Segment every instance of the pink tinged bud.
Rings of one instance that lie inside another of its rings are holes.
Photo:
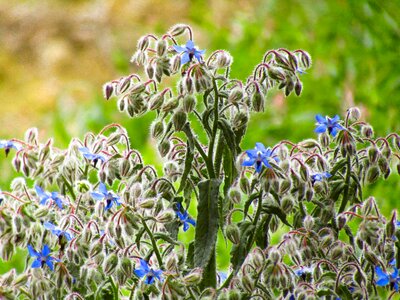
[[[113,96],[114,88],[113,84],[109,82],[109,83],[104,84],[103,87],[103,93],[106,100],[108,100]]]

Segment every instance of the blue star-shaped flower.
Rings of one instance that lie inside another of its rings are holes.
[[[86,159],[93,161],[94,168],[99,160],[103,162],[103,164],[106,160],[106,159],[103,155],[99,154],[95,154],[91,152],[90,151],[87,147],[80,147],[79,150],[83,155]]]
[[[313,273],[314,271],[314,267],[310,267],[300,266],[301,267],[297,269],[293,272],[298,276],[302,276],[306,274],[307,273]]]
[[[396,293],[399,289],[399,287],[400,279],[398,270],[395,266],[396,262],[397,261],[393,260],[389,263],[392,267],[394,271],[390,274],[385,273],[382,269],[378,266],[375,267],[375,271],[378,277],[377,282],[376,280],[376,285],[381,286],[385,286],[389,284],[389,283],[393,285],[393,287],[396,291]]]
[[[196,221],[190,217],[186,209],[182,214],[181,209],[182,207],[180,203],[177,203],[177,209],[176,214],[179,219],[183,225],[183,229],[185,233],[189,228],[189,224],[191,224],[194,226],[196,226]]]
[[[188,40],[185,46],[184,47],[176,45],[173,45],[173,48],[179,53],[183,53],[182,57],[181,58],[181,65],[183,65],[187,63],[193,59],[194,56],[199,62],[203,61],[201,55],[205,54],[205,50],[197,50],[193,42],[194,41]]]
[[[7,157],[9,153],[12,148],[16,149],[17,151],[21,149],[21,146],[18,144],[10,140],[0,140],[0,149],[4,148],[6,156]]]
[[[64,236],[67,240],[68,241],[72,240],[73,236],[73,235],[65,231],[61,230],[61,229],[50,222],[45,221],[43,225],[46,229],[51,231],[52,233],[56,235],[60,238],[61,238]]]
[[[153,270],[153,269],[149,267],[148,262],[142,259],[140,259],[140,266],[139,268],[134,270],[134,273],[140,278],[146,276],[145,282],[146,284],[150,284],[154,283],[155,279],[156,278],[161,281],[162,281],[162,270]]]
[[[112,192],[108,191],[104,183],[100,183],[99,188],[99,192],[92,192],[91,195],[95,200],[102,201],[103,199],[107,201],[106,202],[105,210],[107,210],[111,208],[114,202],[118,206],[122,204],[119,200],[121,198]]]
[[[333,118],[326,116],[325,119],[322,115],[318,114],[317,114],[315,118],[316,118],[317,124],[316,122],[317,127],[315,130],[316,133],[323,133],[327,131],[328,129],[328,133],[335,137],[339,130],[346,130],[343,126],[338,123],[340,119],[341,118],[337,115]]]
[[[279,160],[274,154],[273,156],[273,152],[274,151],[269,148],[265,148],[265,146],[261,143],[256,143],[256,145],[255,149],[246,150],[246,153],[249,158],[250,159],[246,160],[242,163],[242,166],[254,166],[256,170],[256,172],[260,173],[262,169],[263,162],[265,166],[269,168],[273,168],[272,167],[269,163],[269,159],[272,158],[277,162],[279,162]]]
[[[327,172],[322,172],[324,173],[317,173],[313,175],[311,175],[312,183],[319,181],[321,181],[325,178],[330,178],[332,175],[331,174]]]
[[[42,205],[46,205],[46,204],[49,199],[54,201],[60,209],[63,209],[62,201],[59,197],[57,192],[53,192],[49,193],[50,192],[45,192],[41,187],[37,186],[35,186],[35,189],[40,199],[40,204]]]
[[[36,268],[43,267],[45,263],[49,268],[52,272],[54,269],[53,261],[59,261],[59,260],[55,258],[50,256],[51,249],[47,246],[49,245],[44,245],[43,249],[40,253],[34,250],[34,248],[30,245],[28,245],[28,250],[31,257],[36,257],[36,260],[32,263],[31,268]]]

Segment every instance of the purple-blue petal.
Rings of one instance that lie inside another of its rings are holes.
[[[41,260],[39,259],[37,259],[32,263],[31,268],[40,268],[41,266]]]
[[[54,271],[54,266],[52,260],[48,259],[47,258],[46,263],[47,265],[51,271]]]
[[[178,45],[173,45],[174,50],[179,53],[186,51],[186,48]]]
[[[91,192],[92,199],[93,197],[94,199],[99,201],[103,200],[105,196],[103,195],[105,194],[101,194],[96,192]]]
[[[28,250],[28,251],[31,257],[40,257],[40,254],[34,250],[34,248],[30,245],[27,246]]]
[[[247,160],[246,160],[242,162],[242,166],[253,166],[255,163],[255,159],[249,159]]]
[[[47,256],[49,255],[51,251],[48,245],[46,243],[44,246],[41,254],[43,255],[41,256]]]
[[[185,46],[187,49],[193,49],[195,46],[193,41],[192,40],[188,40]]]
[[[325,124],[326,122],[325,116],[324,118],[321,114],[317,114],[315,117],[316,121],[321,124]]]
[[[185,51],[181,58],[181,65],[183,65],[189,62],[190,61],[190,57],[188,53],[186,52]]]
[[[189,224],[186,222],[184,222],[183,225],[183,231],[186,232],[189,228]]]
[[[262,152],[266,150],[265,146],[261,143],[259,142],[257,142],[256,145],[255,149],[257,150],[255,151],[262,151]]]
[[[324,133],[326,131],[327,127],[326,125],[322,124],[323,125],[319,125],[315,130],[316,133]]]

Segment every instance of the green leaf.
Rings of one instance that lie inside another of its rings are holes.
[[[233,245],[231,252],[231,261],[233,272],[236,274],[239,270],[246,257],[247,253],[247,242],[250,237],[251,237],[251,233],[255,228],[255,226],[249,221],[244,221],[239,224],[240,231],[240,243],[237,245]]]
[[[271,205],[263,204],[262,208],[265,213],[272,214],[276,215],[283,223],[290,227],[292,227],[292,225],[287,221],[286,216],[286,215],[280,207],[273,205]]]
[[[200,267],[206,270],[211,258],[215,252],[215,246],[217,237],[219,216],[218,211],[219,188],[222,180],[216,179],[204,180],[198,184],[199,192],[199,201],[197,209],[197,221],[195,233],[194,266],[196,267]],[[211,282],[214,278],[204,278],[206,280]]]
[[[171,244],[178,245],[180,244],[170,236],[167,234],[159,232],[156,233],[153,234],[153,235],[156,240],[159,239],[161,239]]]
[[[269,243],[269,234],[268,236],[269,223],[272,217],[272,215],[264,215],[260,222],[258,223],[256,231],[255,241],[257,246],[263,249],[267,248]]]
[[[178,193],[180,193],[185,187],[187,183],[187,179],[190,172],[192,168],[192,164],[194,157],[194,145],[193,136],[188,135],[188,138],[186,154],[184,171],[182,175],[179,188],[177,192]]]
[[[238,152],[240,152],[240,149],[236,140],[236,138],[231,126],[226,119],[222,118],[218,120],[218,126],[220,127],[223,132],[226,143],[228,147],[231,151],[233,157],[236,157]]]

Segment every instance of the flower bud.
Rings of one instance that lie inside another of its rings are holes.
[[[373,145],[374,146],[369,147],[368,150],[368,155],[370,162],[374,163],[377,162],[378,158],[380,155],[380,153],[377,147]]]
[[[258,92],[257,90],[253,93],[251,103],[252,101],[252,107],[255,112],[263,112],[264,110],[265,98],[263,94],[259,90]]]
[[[302,85],[301,81],[297,79],[294,87],[295,93],[298,96],[300,96],[302,91]]]
[[[311,66],[312,62],[311,56],[310,56],[308,52],[304,51],[301,51],[300,54],[300,58],[302,63],[305,68],[309,68]]]
[[[240,234],[239,227],[234,223],[227,225],[225,231],[227,238],[234,244],[239,244],[240,242]]]
[[[164,102],[164,95],[163,93],[159,93],[152,96],[151,97],[149,101],[149,109],[152,110],[157,110],[161,108]]]
[[[172,210],[169,209],[162,212],[156,216],[156,220],[161,223],[165,224],[166,223],[172,222],[175,218],[176,213]]]
[[[183,280],[184,284],[188,286],[197,285],[201,282],[202,278],[202,270],[199,268],[195,268],[197,269],[193,269],[193,271],[184,277]]]
[[[127,101],[127,97],[122,97],[118,99],[117,106],[119,111],[121,112],[125,111],[125,110],[128,106]]]
[[[230,92],[228,98],[228,103],[235,104],[239,103],[243,98],[243,92],[242,88],[238,87],[234,87]]]
[[[280,186],[279,193],[282,195],[286,193],[290,190],[291,186],[291,180],[288,178],[286,178],[282,180]]]
[[[294,206],[294,200],[292,196],[291,195],[287,195],[282,199],[281,206],[282,210],[287,214],[291,212]]]
[[[242,199],[241,193],[239,189],[235,186],[234,186],[230,188],[228,192],[228,199],[234,204],[240,204]]]
[[[106,275],[110,275],[114,273],[118,264],[118,256],[114,253],[110,253],[105,259],[103,265],[104,272]]]
[[[325,133],[319,134],[319,137],[318,138],[321,145],[325,148],[329,147],[330,143],[330,137],[328,133],[326,131]]]
[[[155,199],[153,198],[148,198],[144,200],[143,200],[139,203],[139,207],[146,209],[150,209],[154,207],[155,203]]]
[[[380,172],[378,167],[376,166],[372,166],[368,169],[367,174],[367,179],[368,183],[373,183],[379,178]]]
[[[114,85],[110,82],[109,82],[103,85],[103,94],[105,99],[108,100],[113,96],[114,92]]]
[[[37,128],[34,127],[29,129],[25,132],[25,139],[26,143],[33,145],[38,145],[38,132]]]
[[[388,160],[384,157],[380,157],[378,161],[378,165],[380,170],[384,176],[385,179],[387,179],[390,174],[390,168]]]
[[[304,227],[307,231],[312,231],[314,226],[315,222],[313,217],[309,215],[307,215],[304,219],[303,221]]]
[[[137,47],[139,49],[137,50],[144,51],[148,48],[149,44],[149,36],[146,35],[146,36],[141,37],[138,41]]]
[[[301,178],[304,182],[307,182],[309,179],[309,174],[308,167],[306,165],[302,164],[300,166],[300,171],[299,169]]]
[[[243,193],[247,195],[250,193],[250,183],[248,178],[243,176],[243,177],[240,178],[239,183],[240,188]],[[400,167],[400,164],[399,165]]]
[[[169,140],[162,140],[158,145],[158,150],[161,156],[162,157],[166,157],[169,152],[171,148],[171,144]]]
[[[181,131],[186,124],[187,120],[187,114],[183,111],[177,111],[173,114],[172,119],[173,123],[176,131]]]
[[[269,258],[274,265],[276,265],[279,261],[280,263],[281,258],[281,254],[280,254],[279,250],[278,250],[274,248],[272,248],[269,253]]]
[[[163,112],[169,112],[173,110],[178,107],[179,103],[179,98],[175,97],[173,97],[163,104],[162,109]]]
[[[92,243],[91,246],[89,253],[89,257],[92,258],[96,256],[103,251],[103,244],[99,242],[94,242],[96,243]]]
[[[354,122],[359,120],[361,116],[361,112],[359,108],[357,107],[351,107],[353,108],[349,108],[348,112],[349,114],[350,120],[354,121]]]
[[[241,282],[243,289],[249,293],[253,292],[254,286],[254,280],[248,275],[242,275],[241,278]]]
[[[170,30],[169,29],[169,34],[173,36],[174,37],[178,36],[184,33],[184,32],[188,27],[188,25],[182,24],[177,24],[173,26],[172,26]]]
[[[361,132],[362,136],[367,137],[365,138],[369,138],[373,137],[374,133],[372,127],[369,125],[364,125],[363,127],[362,125]]]
[[[285,80],[285,78],[286,78],[284,73],[280,68],[270,67],[268,69],[268,74],[270,78],[274,80],[281,81]],[[292,82],[292,87],[293,89],[294,85]]]
[[[397,135],[394,140],[394,144],[396,148],[397,146],[397,150],[400,150],[400,136],[398,135]]]
[[[156,44],[156,49],[158,57],[159,56],[164,56],[166,52],[167,48],[167,43],[165,39],[159,39]]]
[[[237,113],[236,113],[232,121],[232,127],[234,131],[240,130],[241,129],[247,125],[249,119],[248,114],[242,111],[241,111]]]
[[[123,272],[127,277],[131,277],[132,275],[133,269],[133,265],[131,259],[127,257],[123,257],[121,260],[121,269]]]
[[[183,99],[182,104],[182,108],[184,112],[189,113],[193,111],[196,105],[196,100],[195,96],[187,94]]]
[[[161,137],[164,133],[164,122],[161,120],[157,120],[153,121],[150,127],[150,130],[152,138],[157,139]]]

